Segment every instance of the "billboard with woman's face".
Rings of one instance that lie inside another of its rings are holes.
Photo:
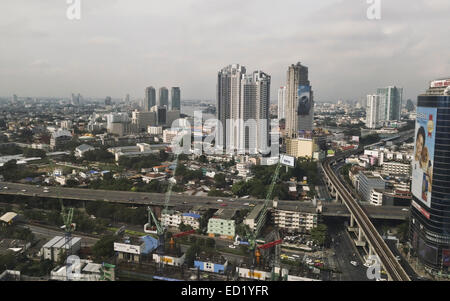
[[[298,108],[297,112],[298,116],[306,116],[310,114],[312,106],[311,93],[311,87],[309,86],[299,86],[298,89]]]
[[[412,191],[413,195],[425,204],[429,209],[431,206],[432,182],[433,178],[434,156],[436,129],[437,108],[433,108],[417,107],[417,118],[415,136],[415,149],[413,159],[413,168],[412,175],[413,179],[412,184]]]

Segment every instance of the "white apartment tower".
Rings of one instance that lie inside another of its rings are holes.
[[[228,152],[237,150],[240,153],[256,153],[259,151],[264,151],[268,148],[268,144],[270,119],[269,113],[270,101],[270,87],[271,77],[265,73],[260,71],[256,71],[246,76],[246,68],[237,64],[228,66],[218,72],[217,98],[218,118],[222,126],[222,135],[218,140],[218,144]]]
[[[384,119],[383,108],[384,99],[385,98],[380,95],[374,94],[376,95],[367,95],[367,99],[366,120],[366,124],[367,128],[372,129],[378,128],[380,126],[380,122]]]
[[[285,108],[286,110],[286,87],[284,86],[285,87],[280,87],[278,91],[278,120],[285,119],[286,117]]]

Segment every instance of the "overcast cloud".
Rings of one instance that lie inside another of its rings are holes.
[[[181,86],[183,99],[215,99],[216,79],[217,71],[228,64],[238,63],[246,66],[248,70],[263,70],[272,76],[272,99],[276,99],[277,88],[284,84],[288,65],[300,61],[309,67],[311,83],[318,101],[334,101],[340,99],[362,99],[366,94],[375,92],[376,88],[389,85],[404,86],[406,98],[414,98],[426,89],[429,80],[450,75],[450,41],[449,37],[450,19],[450,0],[382,0],[382,20],[367,20],[366,11],[369,5],[363,0],[280,0],[276,1],[260,0],[82,0],[82,20],[73,22],[66,18],[67,0],[1,0],[0,8],[0,96],[50,96],[67,97],[73,92],[92,97],[123,97],[128,93],[134,98],[143,98],[145,86]]]

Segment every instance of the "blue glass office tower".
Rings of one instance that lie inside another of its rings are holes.
[[[431,82],[430,87],[426,93],[418,97],[417,118],[415,136],[415,148],[412,163],[412,175],[413,179],[412,188],[413,197],[410,224],[410,238],[413,254],[417,256],[426,269],[433,273],[450,274],[450,148],[450,78]]]

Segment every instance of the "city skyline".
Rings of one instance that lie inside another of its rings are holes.
[[[129,7],[125,1],[84,3],[81,20],[74,22],[67,20],[65,14],[66,4],[55,0],[42,4],[19,1],[3,4],[0,28],[4,41],[0,63],[0,95],[7,97],[14,95],[36,97],[69,97],[74,90],[85,96],[103,98],[107,95],[122,97],[128,93],[141,98],[142,90],[149,82],[160,87],[169,82],[183,88],[183,99],[214,99],[215,87],[213,76],[221,66],[231,62],[245,65],[252,70],[257,66],[272,75],[272,96],[277,95],[277,87],[283,86],[285,67],[294,61],[302,61],[311,68],[310,78],[315,84],[315,97],[317,102],[333,102],[339,99],[361,100],[375,87],[397,85],[405,88],[404,99],[416,99],[424,83],[433,78],[445,77],[450,63],[444,60],[448,41],[437,37],[444,36],[450,4],[445,1],[417,1],[413,6],[407,1],[383,2],[383,18],[377,21],[368,20],[366,16],[367,4],[363,1],[351,1],[341,2],[330,0],[315,4],[310,1],[286,1],[266,7],[262,5],[255,8],[249,3],[241,6],[239,11],[234,10],[236,3],[232,1],[219,7],[199,1],[173,1],[169,4],[160,2],[150,5],[143,2]],[[158,31],[158,25],[167,17],[177,21],[162,34]],[[252,19],[257,16],[270,17],[272,21],[257,27]],[[230,26],[235,19],[239,19],[239,35],[235,34],[235,26]],[[234,48],[222,47],[223,41],[243,46]],[[151,42],[142,43],[139,47],[131,47],[147,38],[147,34],[152,36]],[[356,64],[359,68],[347,68]],[[200,14],[206,18],[195,18]],[[134,22],[127,22],[131,16]]]

